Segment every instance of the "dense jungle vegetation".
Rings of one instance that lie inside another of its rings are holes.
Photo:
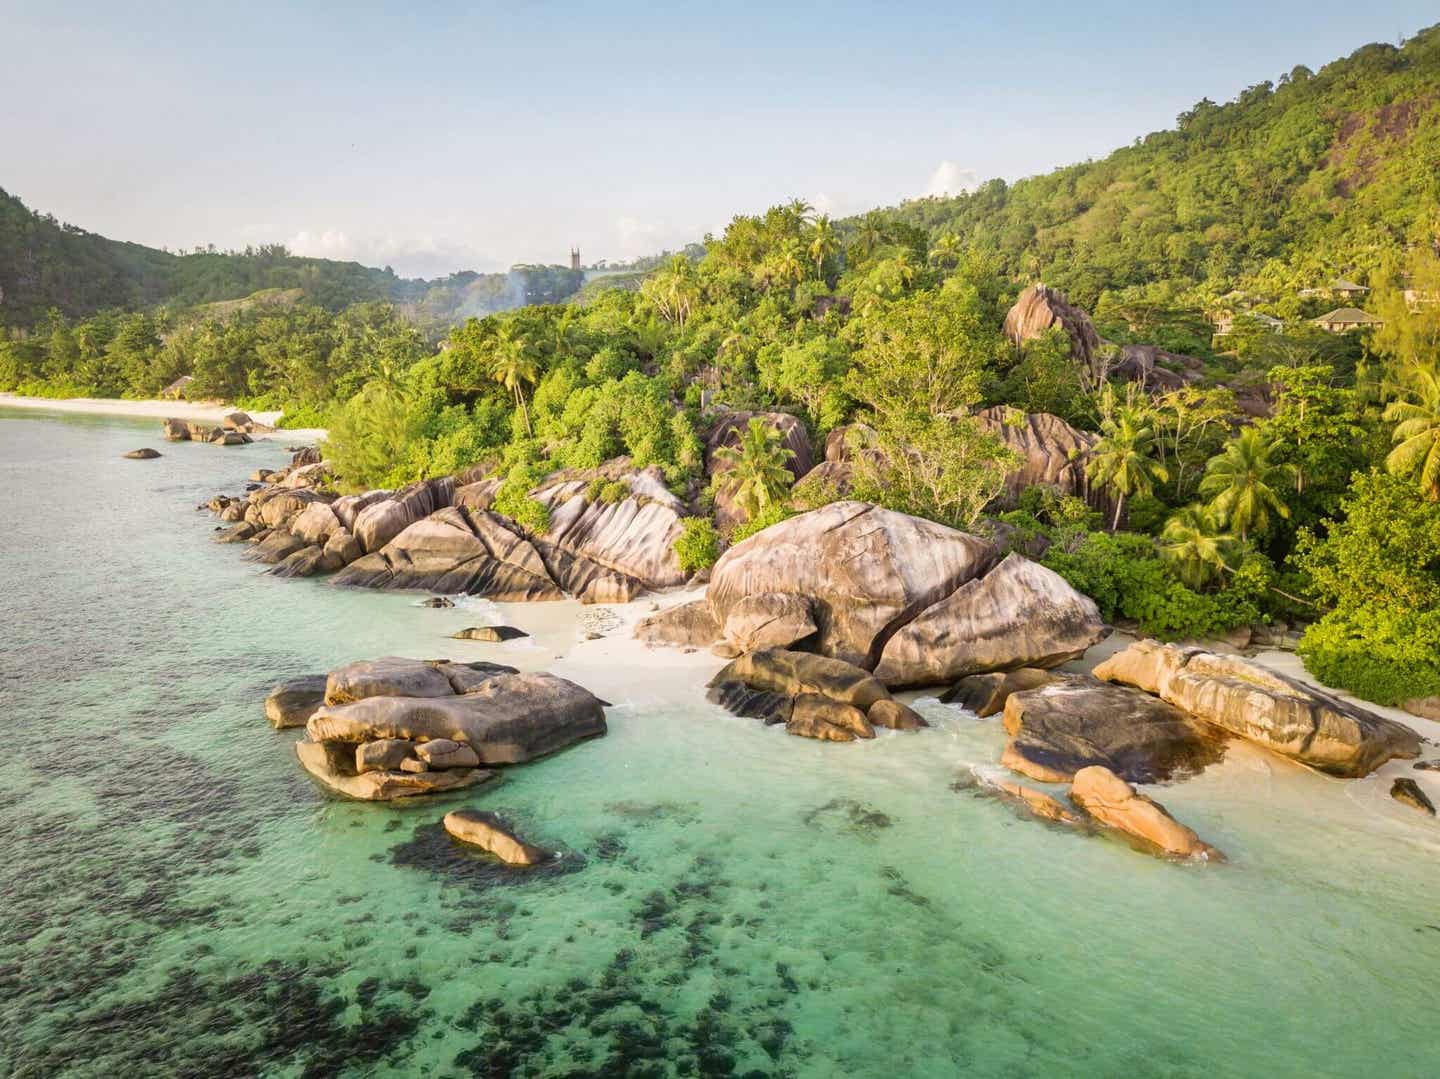
[[[1165,638],[1204,636],[1279,620],[1307,626],[1300,651],[1316,676],[1385,704],[1440,691],[1440,169],[1440,28],[1398,47],[1370,45],[1314,74],[1301,67],[1224,105],[1202,102],[1163,131],[1103,159],[953,199],[919,201],[834,223],[799,200],[732,221],[721,237],[634,274],[636,287],[587,288],[575,303],[542,302],[454,326],[438,341],[397,297],[357,292],[346,304],[297,278],[257,275],[237,288],[291,289],[197,309],[166,298],[223,299],[224,287],[165,267],[131,245],[69,247],[65,232],[47,248],[76,305],[107,308],[76,319],[58,302],[0,347],[0,390],[150,396],[181,373],[195,376],[191,394],[286,410],[288,423],[329,427],[326,455],[345,487],[390,486],[488,463],[505,479],[498,507],[532,529],[545,527],[545,508],[526,495],[546,473],[628,456],[636,467],[656,466],[695,510],[680,551],[687,568],[703,568],[726,543],[845,493],[818,479],[792,484],[778,431],[752,423],[714,481],[707,481],[702,442],[710,407],[788,412],[802,419],[814,444],[847,426],[852,495],[964,528],[984,528],[1039,557],[1099,603],[1104,614]],[[1063,328],[1016,346],[1002,332],[1006,310],[1036,278],[1068,289],[1110,344],[1151,343],[1185,356],[1161,356],[1176,378],[1147,390],[1081,364]],[[1055,414],[1096,439],[1082,464],[1088,490],[1072,494],[1031,487],[1008,505],[997,501],[1015,457],[971,413],[990,404]],[[1327,333],[1314,318],[1339,306],[1361,306],[1381,322],[1353,333]],[[740,508],[742,522],[721,536],[708,511],[719,497]],[[305,262],[271,252],[277,266],[303,276]],[[625,496],[597,480],[595,498]]]

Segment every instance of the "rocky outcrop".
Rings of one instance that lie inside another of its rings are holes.
[[[1087,313],[1079,307],[1071,304],[1065,294],[1038,283],[1024,291],[1004,319],[1004,333],[1017,347],[1042,336],[1055,326],[1063,328],[1070,340],[1072,358],[1088,370],[1094,370],[1097,355],[1101,347],[1101,340]]]
[[[1241,658],[1147,640],[1136,643],[1094,668],[1096,678],[1134,686],[1224,730],[1318,770],[1340,776],[1365,776],[1392,758],[1418,758],[1421,741],[1416,731]]]
[[[1054,683],[1063,677],[1048,670],[1026,667],[1007,672],[995,672],[966,676],[938,698],[942,703],[957,704],[981,718],[987,718],[1002,712],[1008,699],[1012,694]]]
[[[1071,800],[1099,824],[1123,833],[1166,855],[1188,859],[1224,860],[1219,851],[1202,841],[1194,831],[1176,821],[1163,806],[1135,790],[1123,779],[1105,767],[1090,766],[1077,773],[1069,794]]]
[[[362,773],[356,772],[355,749],[339,743],[304,740],[295,744],[296,755],[308,773],[328,788],[348,797],[369,801],[384,801],[454,790],[495,779],[494,771],[476,768],[414,772],[402,769],[374,770]]]
[[[1204,366],[1203,360],[1169,352],[1155,345],[1127,344],[1119,347],[1119,359],[1110,372],[1113,377],[1139,383],[1142,388],[1155,392],[1164,392],[1182,388],[1198,378]]]
[[[573,682],[545,673],[491,675],[464,693],[427,696],[370,696],[346,704],[328,705],[317,712],[306,725],[311,741],[356,743],[383,738],[398,738],[421,742],[442,738],[468,745],[485,765],[521,763],[606,732],[604,714],[599,700]]]
[[[162,455],[156,450],[152,448],[146,447],[127,452],[122,455],[125,459],[144,460],[150,460],[160,458]]]
[[[493,664],[389,658],[353,663],[331,672],[324,680],[325,705],[312,709],[305,722],[306,736],[295,748],[305,770],[328,787],[350,797],[373,800],[407,797],[483,782],[494,774],[480,765],[517,764],[560,749],[578,740],[606,733],[602,704],[580,686],[549,674],[517,674],[514,669]],[[294,713],[311,707],[319,678],[279,686],[271,698]]]
[[[681,586],[686,579],[673,546],[682,533],[681,519],[688,514],[685,505],[665,486],[664,477],[656,467],[636,472],[622,459],[578,476],[559,474],[532,491],[530,495],[549,510],[549,527],[535,542],[552,578],[565,591],[578,597],[599,577],[615,578],[606,588],[624,587],[627,579],[638,583],[630,598],[644,589],[657,590]],[[586,492],[596,477],[626,484],[631,494],[615,503],[591,499]]]
[[[794,593],[809,598],[817,630],[815,646],[818,653],[871,669],[894,630],[991,567],[999,557],[992,544],[938,524],[860,502],[837,502],[779,523],[733,546],[715,564],[707,593],[711,609],[723,626],[733,609],[749,596],[770,593]]]
[[[1432,817],[1437,814],[1434,805],[1421,787],[1412,779],[1403,777],[1395,779],[1389,792],[1390,796],[1397,801],[1426,813]]]
[[[186,441],[190,440],[189,426],[184,420],[173,418],[167,418],[162,421],[162,437],[168,441]]]
[[[387,497],[370,502],[356,514],[353,523],[348,526],[366,553],[377,552],[412,524],[449,505],[454,493],[454,482],[446,478],[415,483],[392,493]]]
[[[744,597],[729,610],[723,629],[723,636],[740,652],[771,648],[787,648],[813,634],[817,629],[811,610],[811,604],[805,597],[788,593],[760,593]]]
[[[1030,486],[1041,485],[1051,487],[1066,495],[1081,496],[1086,492],[1085,469],[1089,454],[1097,441],[1096,436],[1078,430],[1060,418],[1048,413],[1027,414],[1011,407],[1000,405],[980,410],[973,416],[984,430],[997,437],[1020,457],[1020,464],[1006,475],[1003,502],[1013,507],[1021,492]]]
[[[1062,676],[1048,685],[1011,694],[1004,705],[1004,726],[1011,739],[1000,762],[1009,769],[1042,782],[1065,782],[1085,767],[1100,764],[1132,782],[1150,783],[1199,772],[1223,756],[1224,736],[1206,724],[1155,698],[1083,675]]]
[[[767,724],[784,722],[790,734],[832,741],[852,741],[858,738],[873,738],[876,725],[898,730],[913,730],[926,725],[922,717],[898,701],[869,673],[843,661],[813,654],[776,649],[767,649],[740,655],[712,678],[708,698],[734,714],[765,720]]]
[[[304,726],[312,714],[323,706],[328,678],[324,675],[310,675],[284,682],[276,686],[266,698],[264,706],[267,719],[277,730]]]
[[[455,839],[487,851],[506,864],[514,866],[533,866],[548,859],[549,853],[523,841],[494,813],[471,810],[456,810],[447,814],[443,821],[444,828]]]
[[[380,550],[354,561],[336,575],[334,584],[429,590],[453,594],[466,593],[506,602],[518,602],[563,599],[563,594],[551,579],[536,546],[505,525],[504,520],[493,513],[446,507],[409,525]],[[386,505],[382,502],[361,513],[362,522],[365,514]]]
[[[720,637],[720,629],[706,599],[702,598],[674,606],[647,617],[638,623],[635,630],[636,639],[653,644],[700,648],[708,647]]]
[[[1023,666],[1052,667],[1078,656],[1107,634],[1095,602],[1078,592],[1056,573],[1013,552],[981,577],[967,581],[946,598],[929,606],[893,634],[885,645],[874,674],[888,686],[931,685],[950,682],[969,674]]]

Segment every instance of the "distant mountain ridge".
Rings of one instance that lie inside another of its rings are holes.
[[[421,322],[441,324],[539,302],[560,302],[583,285],[583,273],[559,266],[518,266],[505,273],[462,272],[431,280],[401,278],[388,269],[376,269],[356,263],[292,255],[280,245],[267,245],[238,252],[207,251],[179,255],[138,244],[112,240],[31,210],[17,197],[0,188],[0,326],[31,326],[53,307],[70,317],[82,317],[107,308],[139,309],[162,305],[188,306],[238,300],[264,290],[301,290],[307,300],[331,310],[366,301],[388,301],[406,308]]]

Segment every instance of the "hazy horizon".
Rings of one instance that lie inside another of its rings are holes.
[[[1282,2],[1260,7],[1225,1],[1175,11],[1100,3],[1082,27],[1057,3],[994,11],[919,5],[875,26],[856,4],[792,6],[786,10],[671,6],[659,17],[623,4],[600,13],[547,2],[457,11],[416,6],[395,13],[367,4],[294,12],[265,2],[240,13],[217,5],[154,4],[143,17],[88,3],[55,3],[40,11],[0,0],[10,45],[0,90],[14,106],[0,121],[3,145],[27,148],[2,165],[0,185],[34,209],[106,236],[174,250],[281,242],[298,254],[354,260],[410,276],[497,270],[522,262],[565,263],[574,244],[587,264],[654,253],[722,229],[731,216],[798,196],[837,216],[928,194],[950,194],[996,175],[1011,180],[1103,154],[1158,129],[1204,96],[1221,101],[1303,63],[1315,69],[1372,41],[1394,41],[1438,18],[1431,4],[1382,0],[1357,17],[1352,6]]]

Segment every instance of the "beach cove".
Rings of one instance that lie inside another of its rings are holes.
[[[1199,778],[1154,793],[1231,858],[1227,865],[1177,865],[1142,857],[1121,843],[1028,822],[976,789],[1005,742],[999,724],[923,697],[913,702],[933,728],[839,747],[793,738],[705,703],[701,687],[722,662],[704,652],[646,651],[625,632],[651,601],[611,606],[620,625],[584,641],[576,602],[420,608],[418,595],[276,579],[209,540],[216,523],[195,504],[287,459],[274,441],[239,448],[157,442],[156,422],[37,412],[0,417],[8,496],[5,693],[16,752],[6,758],[0,1063],[17,1075],[258,1071],[270,1074],[820,1075],[1083,1074],[1428,1073],[1433,1010],[1421,988],[1440,955],[1432,892],[1440,831],[1388,797],[1390,770],[1355,782],[1330,779],[1242,745]],[[269,730],[259,704],[276,680],[384,654],[495,661],[569,677],[608,701],[609,733],[471,791],[385,807],[338,801],[305,778],[289,747],[299,733]],[[503,811],[562,858],[519,878],[452,843],[438,826],[445,811],[470,806]],[[504,621],[533,634],[501,645],[448,639],[463,627]],[[139,445],[161,445],[159,461],[121,460]]]

